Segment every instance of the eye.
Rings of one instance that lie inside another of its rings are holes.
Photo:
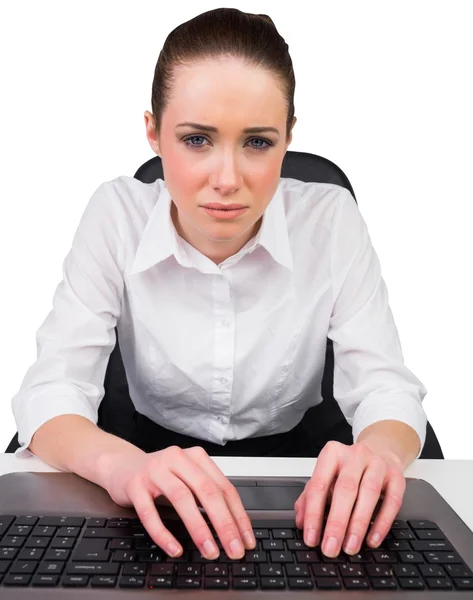
[[[201,135],[192,135],[187,137],[182,140],[187,146],[195,150],[197,150],[205,145],[203,144],[195,144],[191,143],[191,140],[200,139],[206,140],[207,138]],[[255,150],[260,151],[265,151],[274,144],[270,141],[262,138],[250,138],[249,142],[256,140],[262,142],[267,145],[250,146]]]

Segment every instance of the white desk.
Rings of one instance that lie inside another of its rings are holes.
[[[430,482],[452,507],[472,531],[473,529],[473,460],[416,460],[405,472],[406,477],[420,478]],[[227,476],[284,476],[311,477],[316,462],[316,458],[284,458],[262,457],[247,458],[229,457],[213,457],[213,459]],[[58,472],[58,470],[35,457],[17,458],[12,454],[0,454],[0,476],[9,472],[30,471]]]

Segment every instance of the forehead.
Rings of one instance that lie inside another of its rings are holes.
[[[286,113],[285,98],[274,75],[260,68],[246,65],[243,61],[233,58],[196,62],[191,65],[178,67],[175,71],[173,85],[169,106],[169,116],[173,119],[201,122],[211,124],[222,119],[243,122],[258,120],[258,125],[271,125],[270,121],[285,119]]]

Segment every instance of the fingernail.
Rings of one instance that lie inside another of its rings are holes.
[[[240,558],[244,554],[244,550],[243,546],[241,542],[238,538],[235,538],[230,544],[230,549],[232,558]]]
[[[173,542],[170,542],[167,546],[167,551],[170,556],[175,557],[180,554],[181,550],[180,547]]]
[[[312,528],[307,531],[305,538],[305,541],[306,545],[311,546],[315,546],[316,537],[316,533],[315,529]]]
[[[256,545],[256,541],[254,535],[252,531],[245,531],[243,535],[246,544],[249,549],[253,549]]]
[[[337,552],[338,546],[338,540],[334,537],[329,537],[324,547],[323,552],[324,554],[328,556],[335,557]]]
[[[345,552],[349,553],[353,553],[357,547],[358,545],[358,538],[355,534],[351,534],[345,547]]]
[[[372,537],[371,535],[370,542],[373,545],[379,544],[378,543],[380,539],[380,535],[377,533],[375,533]]]
[[[216,545],[212,540],[208,539],[204,542],[203,546],[204,552],[207,558],[213,559],[217,557],[219,555],[219,551]]]

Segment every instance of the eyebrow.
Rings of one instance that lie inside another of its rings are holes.
[[[186,126],[192,127],[201,130],[209,132],[213,132],[218,133],[218,129],[216,127],[204,125],[192,122],[185,122],[177,124],[176,128]],[[243,129],[243,133],[260,133],[269,131],[277,133],[279,136],[279,131],[273,127],[262,126],[260,127],[252,127]]]

